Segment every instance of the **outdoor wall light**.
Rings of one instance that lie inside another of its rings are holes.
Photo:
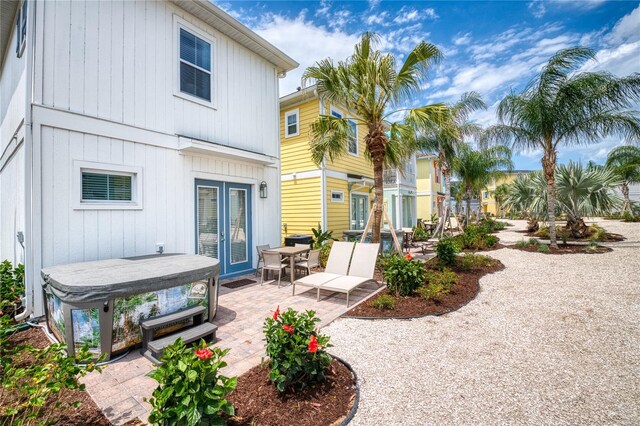
[[[264,198],[263,199],[267,198],[267,183],[264,181],[263,180],[260,184],[259,190],[260,194],[260,198]]]

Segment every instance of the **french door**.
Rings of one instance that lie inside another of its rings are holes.
[[[350,211],[351,219],[351,229],[354,230],[364,229],[366,222],[368,218],[368,196],[359,194],[355,194],[351,193],[351,213]]]
[[[232,183],[197,179],[195,183],[195,195],[196,253],[218,259],[221,267],[221,277],[228,276],[250,271],[252,267],[251,222],[251,186],[246,184]]]

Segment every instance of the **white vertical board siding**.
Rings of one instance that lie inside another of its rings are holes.
[[[277,156],[277,132],[272,129],[278,118],[276,104],[278,83],[274,66],[236,42],[173,5],[160,1],[105,1],[86,2],[44,2],[43,57],[42,104],[173,135],[177,134]],[[214,96],[216,109],[173,95],[177,84],[177,32],[174,26],[175,16],[214,39]]]
[[[16,151],[13,156],[6,164],[0,173],[0,261],[9,260],[15,265],[19,263],[24,263],[24,252],[17,240],[16,236],[19,231],[25,232],[25,219],[24,210],[25,202],[24,193],[25,189],[24,182],[24,143]]]
[[[210,156],[181,155],[177,150],[43,126],[41,131],[42,139],[42,267],[59,264],[155,253],[157,243],[164,243],[166,251],[195,253],[194,188],[196,178],[252,183],[253,205],[253,244],[278,244],[280,239],[278,182],[279,174],[277,169],[238,161],[221,160]],[[108,164],[136,166],[141,168],[143,206],[142,210],[74,210],[74,199],[80,195],[74,192],[74,161],[88,161]],[[259,184],[263,179],[267,182],[270,194],[266,200],[258,197]]]

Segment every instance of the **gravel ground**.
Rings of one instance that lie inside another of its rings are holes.
[[[340,319],[325,328],[335,346],[330,351],[350,362],[361,380],[361,402],[352,425],[497,424],[542,424],[546,425],[583,424],[640,424],[640,224],[601,220],[601,225],[611,232],[623,234],[628,241],[609,244],[615,251],[604,254],[579,254],[556,256],[506,249],[487,253],[505,263],[506,269],[481,279],[481,290],[476,299],[460,310],[442,317],[429,317],[408,321],[393,320],[375,321]],[[516,226],[500,233],[504,243],[516,242],[523,237],[512,229],[524,229],[525,221],[512,221]]]

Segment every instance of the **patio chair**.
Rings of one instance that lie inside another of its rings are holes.
[[[297,285],[316,288],[319,285],[331,280],[348,274],[349,264],[355,243],[349,242],[343,242],[335,241],[332,245],[324,272],[317,273],[308,275],[294,282],[292,286],[292,295],[295,295],[295,286]]]
[[[308,255],[307,253],[304,253],[296,256],[296,261],[304,260],[306,259]],[[310,246],[309,244],[305,244],[295,243],[295,247],[298,248],[310,248]]]
[[[258,257],[255,276],[259,275],[258,274],[258,270],[260,269],[260,264],[261,262],[264,266],[264,262],[262,254],[263,251],[266,250],[270,249],[270,244],[265,244],[267,245],[260,245],[256,246]]]
[[[311,269],[320,266],[320,262],[319,259],[321,250],[317,249],[318,250],[311,250],[308,255],[308,257],[303,260],[299,261],[295,264],[296,268],[303,269],[307,271],[307,275],[311,275]]]
[[[282,259],[280,254],[276,252],[272,252],[265,250],[262,252],[263,260],[263,265],[261,275],[261,287],[264,282],[264,274],[265,270],[270,271],[278,271],[278,288],[280,288],[282,270],[286,268],[287,265],[282,262]]]

